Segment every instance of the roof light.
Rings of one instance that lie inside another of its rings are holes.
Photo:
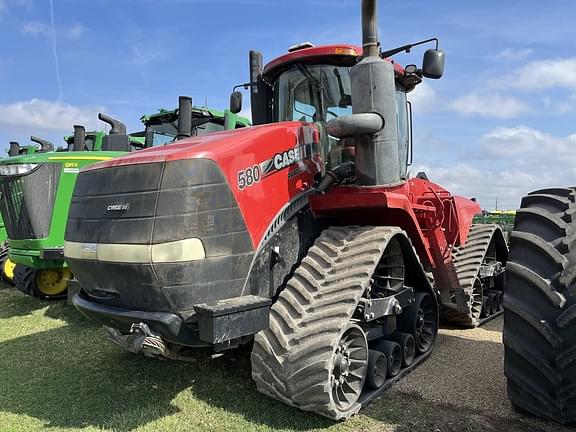
[[[343,55],[358,56],[358,54],[356,50],[352,48],[343,47],[339,47],[335,49],[335,54],[339,55]]]
[[[0,165],[0,175],[5,176],[24,175],[29,173],[35,169],[39,164],[8,164],[6,165]]]
[[[304,49],[308,48],[312,48],[316,46],[315,45],[308,41],[300,43],[291,46],[288,48],[288,52],[293,52]]]

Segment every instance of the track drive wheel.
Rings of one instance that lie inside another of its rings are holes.
[[[376,285],[382,283],[387,285],[396,283],[378,264],[384,259],[391,268],[397,266],[383,254],[391,240],[404,233],[397,227],[354,227],[328,227],[316,240],[271,308],[269,328],[258,333],[255,337],[251,359],[252,363],[252,376],[259,391],[278,400],[306,411],[311,411],[336,420],[349,418],[361,409],[360,398],[366,375],[370,376],[367,387],[371,387],[370,381],[373,377],[368,366],[373,368],[363,328],[356,324],[353,316],[358,308],[360,298],[366,295]]]
[[[59,299],[65,296],[66,291],[71,274],[68,268],[36,269],[19,264],[15,268],[14,285],[21,291],[27,294],[36,296],[45,299]]]
[[[436,339],[438,330],[438,308],[429,293],[419,292],[416,295],[416,300],[414,304],[405,310],[408,314],[407,319],[400,322],[399,329],[402,332],[409,333],[414,336],[415,344],[415,350],[418,355],[424,354],[432,349]]]
[[[532,193],[522,199],[521,208],[516,215],[515,227],[510,236],[510,256],[507,266],[507,275],[504,292],[504,318],[505,374],[507,378],[508,395],[513,405],[519,410],[560,423],[576,423],[576,417],[576,194],[576,188],[540,190]]]

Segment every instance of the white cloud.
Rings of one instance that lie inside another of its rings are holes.
[[[544,169],[548,167],[554,170],[554,166],[567,168],[572,167],[576,170],[576,134],[572,134],[565,137],[557,137],[526,126],[519,126],[515,127],[502,127],[494,129],[482,136],[482,149],[489,156],[511,158],[513,164],[520,166],[536,165]]]
[[[418,112],[424,112],[429,110],[432,108],[437,107],[439,99],[438,95],[432,86],[425,82],[420,83],[412,92],[408,93],[408,98],[414,105],[414,109]]]
[[[137,44],[130,47],[129,63],[140,65],[144,65],[158,61],[161,61],[165,59],[165,53],[161,46],[154,46],[142,44]]]
[[[87,30],[88,29],[81,24],[77,23],[66,29],[65,30],[65,36],[69,38],[70,39],[79,39]]]
[[[21,29],[22,33],[38,36],[52,37],[53,32],[50,25],[36,21],[24,23]],[[77,23],[71,26],[59,28],[56,31],[57,36],[69,39],[79,39],[88,29],[81,24]]]
[[[496,93],[487,93],[473,92],[468,95],[462,96],[454,100],[450,105],[453,110],[461,114],[469,116],[474,115],[485,117],[504,119],[513,118],[530,111],[530,107],[520,100],[510,96],[503,96]]]
[[[33,21],[35,22],[31,22],[25,23],[22,27],[22,33],[26,34],[30,34],[36,36],[47,36],[52,37],[52,31],[49,25],[41,22]]]
[[[498,53],[495,57],[496,59],[510,61],[521,61],[526,59],[531,56],[533,52],[532,49],[526,48],[528,49],[514,50],[510,48],[506,48]]]
[[[493,209],[497,199],[499,203],[499,208],[514,209],[518,207],[521,197],[531,190],[538,189],[542,184],[544,179],[540,176],[514,168],[500,170],[486,169],[466,163],[460,163],[451,165],[418,166],[414,172],[425,171],[431,181],[440,185],[455,195],[459,195],[469,198],[475,197],[482,208]],[[554,179],[548,179],[551,184],[563,186],[562,183],[554,183]]]
[[[36,131],[66,131],[71,129],[74,124],[80,124],[84,125],[88,128],[94,128],[100,126],[97,117],[98,112],[104,111],[104,107],[92,106],[76,106],[66,103],[58,101],[47,101],[34,98],[28,101],[17,102],[10,104],[0,104],[0,124],[6,128],[15,131],[20,131],[28,133],[36,133]]]
[[[564,58],[566,59],[543,60],[531,62],[521,68],[517,71],[502,79],[502,85],[510,86],[525,90],[536,90],[547,89],[556,87],[563,88],[576,89],[576,58]]]
[[[518,207],[521,197],[534,190],[547,187],[564,187],[576,184],[576,134],[565,136],[556,136],[525,126],[495,128],[483,135],[480,141],[478,150],[483,157],[479,158],[471,154],[465,162],[432,163],[414,167],[412,172],[425,171],[433,182],[437,183],[453,193],[468,197],[476,197],[482,208],[493,209],[498,199],[499,208],[514,209]]]

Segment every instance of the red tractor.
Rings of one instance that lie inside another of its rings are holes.
[[[458,325],[473,326],[502,306],[501,284],[507,252],[503,234],[497,226],[472,226],[472,217],[481,211],[476,202],[453,195],[421,174],[410,179],[406,172],[411,159],[411,117],[406,95],[426,77],[441,78],[445,55],[436,48],[426,52],[421,70],[413,65],[403,68],[388,58],[421,43],[381,52],[376,33],[376,2],[365,0],[362,5],[363,45],[297,46],[262,68],[262,54],[250,52],[251,104],[254,127],[186,139],[167,147],[145,150],[86,168],[78,177],[68,220],[64,255],[83,290],[72,301],[83,314],[105,326],[112,339],[124,348],[149,355],[173,357],[191,348],[208,347],[220,351],[252,343],[252,376],[260,391],[285,403],[335,419],[347,418],[426,358],[434,347],[440,316]],[[240,110],[240,94],[235,92],[230,102],[234,112]]]

